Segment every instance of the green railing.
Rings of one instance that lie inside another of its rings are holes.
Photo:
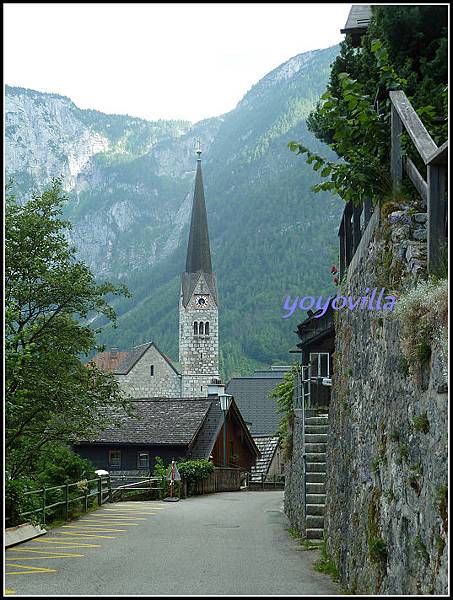
[[[82,487],[80,481],[75,483],[67,484],[25,492],[25,495],[29,496],[37,494],[41,494],[41,507],[20,513],[20,518],[33,514],[40,513],[41,517],[40,521],[41,525],[46,523],[46,511],[53,508],[60,506],[64,507],[64,512],[66,520],[69,518],[69,508],[71,503],[82,501],[84,512],[88,512],[89,503],[89,499],[93,497],[97,497],[97,502],[100,507],[105,500],[105,491],[107,488],[107,495],[111,500],[112,492],[110,478],[99,477],[95,479],[83,481],[83,494],[70,498],[70,489],[75,487],[79,489]],[[63,490],[64,500],[48,504],[48,499],[49,493],[56,490]],[[96,483],[95,491],[90,491],[90,484]]]

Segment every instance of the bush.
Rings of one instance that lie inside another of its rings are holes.
[[[40,513],[35,513],[22,518],[19,514],[36,509],[41,507],[41,494],[35,494],[25,495],[25,493],[34,489],[33,482],[28,478],[23,477],[19,479],[6,479],[5,484],[5,511],[6,523],[9,528],[20,524],[24,522],[31,522],[38,523],[40,520]]]
[[[439,347],[445,376],[447,375],[448,353],[448,279],[436,280],[420,281],[417,286],[402,295],[395,305],[394,316],[401,322],[402,344],[403,353],[409,364],[410,370],[415,373],[429,358],[432,346],[436,343]]]
[[[206,459],[200,460],[185,460],[178,462],[177,467],[181,476],[185,477],[188,483],[191,484],[196,483],[204,479],[214,472],[214,467],[213,463]]]

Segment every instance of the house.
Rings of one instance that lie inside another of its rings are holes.
[[[279,436],[256,435],[253,439],[259,450],[261,455],[257,460],[255,465],[251,470],[251,482],[260,482],[267,479],[281,480],[284,473],[285,464],[283,458],[279,442]]]
[[[277,433],[282,414],[278,412],[276,399],[270,396],[277,386],[283,381],[284,375],[291,370],[291,366],[274,365],[266,369],[255,370],[253,375],[232,378],[226,387],[227,393],[234,396],[236,403],[249,427],[256,445],[260,449],[261,455],[252,471],[252,481],[261,481],[262,477],[267,478],[277,476],[282,477],[284,473],[284,460]]]
[[[301,369],[300,376],[295,386],[295,407],[299,408],[304,400],[304,409],[316,409],[328,407],[330,402],[333,356],[335,345],[334,313],[330,304],[328,310],[321,316],[308,310],[308,318],[298,325],[296,333],[301,341],[296,345],[301,351]]]
[[[360,46],[362,36],[366,33],[372,14],[370,5],[352,5],[347,21],[344,27],[340,32],[350,37],[352,45],[356,47]]]
[[[216,466],[237,467],[249,472],[259,458],[260,453],[233,398],[225,418],[221,407],[219,395],[215,394],[207,398],[141,398],[133,401],[134,417],[123,414],[120,426],[106,429],[87,439],[77,439],[73,444],[73,450],[93,463],[97,469],[104,469],[112,473],[132,476],[152,472],[156,456],[160,456],[167,466],[173,459],[189,458],[194,459],[211,459]],[[226,423],[226,461],[224,457],[224,419]]]

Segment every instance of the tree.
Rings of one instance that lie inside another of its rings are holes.
[[[115,313],[106,300],[107,295],[129,294],[127,289],[107,283],[98,284],[87,266],[75,258],[75,248],[71,248],[64,234],[71,224],[61,219],[62,207],[67,198],[62,192],[60,180],[54,178],[50,187],[40,195],[35,194],[27,203],[18,204],[11,192],[11,184],[7,186],[5,230],[5,295],[6,433],[5,437],[7,468],[12,478],[22,475],[32,474],[46,445],[56,441],[67,443],[76,435],[87,435],[117,421],[115,416],[123,411],[130,413],[130,406],[113,375],[102,372],[92,364],[84,365],[81,357],[87,357],[96,347],[96,331],[88,323],[90,318],[100,313],[115,323]]]
[[[296,142],[289,142],[290,149],[299,154],[306,154],[306,161],[326,179],[313,187],[314,191],[326,190],[334,192],[346,201],[359,205],[368,197],[375,202],[391,194],[391,183],[389,175],[390,117],[390,103],[388,92],[395,89],[403,89],[436,142],[441,143],[447,138],[447,12],[445,6],[373,6],[373,16],[360,48],[353,48],[348,38],[341,44],[340,53],[333,63],[328,88],[307,120],[308,127],[319,139],[329,144],[342,160],[338,162],[329,161]],[[408,142],[405,152],[418,164],[418,156]],[[403,135],[403,146],[408,141]]]

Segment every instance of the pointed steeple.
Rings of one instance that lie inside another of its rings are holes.
[[[197,147],[197,167],[194,192],[190,231],[187,253],[186,264],[186,273],[195,273],[201,271],[205,273],[212,273],[212,269],[209,240],[206,208],[205,203],[201,164],[201,151],[199,141]]]

